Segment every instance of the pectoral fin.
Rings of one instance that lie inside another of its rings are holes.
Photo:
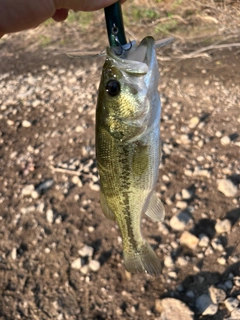
[[[165,214],[165,210],[163,205],[161,201],[157,196],[155,192],[151,195],[145,214],[150,217],[153,221],[156,221],[161,222],[164,218]]]
[[[103,193],[102,192],[101,190],[100,193],[100,202],[102,210],[106,218],[107,218],[114,221],[116,220],[115,217],[114,213],[111,211],[108,205],[105,197]]]

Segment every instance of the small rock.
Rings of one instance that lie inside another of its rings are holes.
[[[33,184],[29,185],[26,185],[25,188],[24,186],[21,192],[23,196],[26,196],[31,195],[31,194],[34,190],[35,188]]]
[[[227,167],[226,167],[222,169],[222,173],[226,175],[231,175],[232,174],[232,170]]]
[[[237,263],[239,260],[238,256],[236,255],[232,256],[230,258],[233,263]],[[239,286],[240,286],[240,285],[239,284]]]
[[[91,190],[98,192],[100,191],[100,186],[97,184],[93,183],[89,183],[89,188],[90,186]]]
[[[10,127],[11,126],[14,125],[14,121],[9,119],[8,118],[7,123]]]
[[[227,280],[224,284],[224,287],[227,289],[232,289],[233,285],[233,284],[231,280]]]
[[[176,141],[179,143],[184,144],[188,144],[192,141],[191,140],[187,134],[181,134],[180,137],[181,138]]]
[[[212,301],[214,304],[218,304],[222,302],[226,299],[226,294],[224,290],[219,288],[217,288],[213,286],[212,285],[209,289],[209,293]]]
[[[32,107],[36,108],[38,106],[42,103],[41,102],[40,100],[34,100],[32,103]]]
[[[54,217],[53,210],[49,209],[48,209],[46,213],[46,217],[47,221],[51,224],[53,223]]]
[[[188,263],[188,259],[184,257],[180,257],[182,256],[178,257],[176,262],[181,266],[186,266]]]
[[[166,298],[162,300],[157,299],[155,302],[155,307],[157,311],[161,313],[161,315],[160,319],[163,320],[193,320],[194,318],[194,313],[190,310],[186,304],[181,301],[177,299],[171,298]]]
[[[191,218],[190,214],[186,211],[183,211],[179,213],[171,218],[170,223],[171,228],[175,230],[180,231],[184,230],[187,224],[190,222]]]
[[[191,199],[192,195],[192,192],[186,189],[182,189],[181,194],[182,192],[182,199],[187,200]]]
[[[171,268],[175,266],[173,265],[175,265],[173,260],[171,256],[166,256],[164,260],[164,264],[167,268]]]
[[[199,140],[198,143],[197,143],[200,148],[202,148],[204,144],[204,141],[203,140]]]
[[[36,209],[38,211],[41,213],[44,213],[44,209],[45,205],[44,202],[39,202],[41,203],[37,204]]]
[[[119,307],[117,307],[115,313],[116,311],[116,315],[119,316],[117,317],[122,316],[123,312],[123,310]]]
[[[80,198],[81,197],[77,194],[75,194],[74,197],[74,201],[77,202],[78,202],[78,201]]]
[[[168,276],[173,279],[177,279],[177,273],[174,271],[170,271],[172,272],[168,272]]]
[[[199,239],[198,246],[203,247],[208,247],[210,239],[204,234],[200,234],[199,237],[200,241]]]
[[[199,167],[195,167],[193,174],[194,176],[198,176],[210,178],[211,174],[211,173],[209,170],[205,169],[200,169]]]
[[[205,281],[205,277],[200,275],[197,277],[197,280],[200,284],[204,282]]]
[[[184,169],[184,173],[185,175],[190,177],[191,176],[193,175],[193,171],[189,169]]]
[[[165,143],[164,143],[162,148],[164,153],[168,155],[172,154],[171,153],[171,150],[169,145]]]
[[[17,256],[17,248],[14,247],[11,252],[11,258],[14,260],[16,260]]]
[[[173,204],[173,203],[170,197],[166,197],[165,199],[165,203],[169,206]]]
[[[92,257],[94,250],[91,246],[85,245],[85,246],[81,248],[78,252],[81,257]]]
[[[204,156],[201,155],[197,157],[197,161],[201,162],[204,161],[205,157],[204,159]]]
[[[39,193],[45,192],[46,191],[52,187],[54,183],[54,180],[50,179],[47,180],[41,183],[36,187],[36,191]]]
[[[205,122],[201,121],[198,126],[199,129],[201,129],[207,124]]]
[[[147,310],[146,313],[147,316],[151,316],[152,314],[151,310]],[[135,314],[136,310],[133,306],[131,309],[132,312],[132,308],[134,308],[134,312]]]
[[[231,313],[231,318],[228,319],[232,320],[235,320],[240,319],[240,308],[235,308]]]
[[[219,138],[222,137],[222,132],[220,131],[216,131],[215,136]]]
[[[221,144],[224,145],[229,145],[231,142],[231,140],[229,136],[223,136],[220,140]]]
[[[197,254],[197,256],[199,259],[203,259],[204,258],[204,254],[201,252]]]
[[[213,251],[211,247],[208,247],[205,252],[205,256],[207,256],[213,254]]]
[[[196,308],[199,310],[197,311],[203,315],[213,315],[217,312],[218,308],[218,306],[212,303],[212,301],[209,295],[207,294],[201,294],[196,300]]]
[[[169,182],[170,180],[170,178],[166,175],[162,175],[162,180],[165,182]]]
[[[10,154],[10,159],[15,159],[18,153],[15,151]]]
[[[185,201],[177,201],[176,206],[178,209],[186,209],[188,205],[189,204]]]
[[[180,193],[176,193],[175,196],[176,201],[177,200],[181,200],[182,198],[181,194]]]
[[[182,284],[178,284],[180,285],[177,285],[176,290],[179,292],[183,292],[185,289],[183,285]]]
[[[23,120],[22,123],[22,127],[26,127],[25,128],[31,127],[31,122],[30,122],[27,120]]]
[[[89,226],[88,229],[88,230],[90,233],[94,232],[95,228],[93,226]]]
[[[189,122],[189,128],[193,129],[194,128],[199,124],[200,120],[199,118],[195,116],[196,117],[192,117]]]
[[[187,231],[184,231],[179,240],[180,240],[180,244],[183,245],[184,245],[190,248],[191,249],[195,249],[197,245],[199,240],[196,236],[192,234]]]
[[[35,211],[35,209],[36,209],[34,205],[31,206],[19,209],[21,210],[19,211],[23,214],[27,214]]]
[[[225,257],[219,257],[217,260],[218,263],[222,265],[224,265],[228,262],[227,261]]]
[[[176,241],[171,241],[171,243],[170,244],[173,249],[177,249],[179,246],[178,242]]]
[[[222,192],[226,197],[231,197],[235,196],[237,192],[237,188],[233,183],[231,180],[227,179],[220,179],[218,180],[217,181],[218,186],[218,191]]]
[[[195,296],[194,292],[190,290],[186,292],[186,297],[190,298],[194,298]]]
[[[77,133],[84,132],[84,128],[81,126],[77,126],[75,129],[75,130]]]
[[[172,107],[177,108],[181,107],[180,106],[180,103],[176,102],[173,102],[172,105]]]
[[[230,312],[234,310],[234,309],[238,307],[239,303],[238,299],[231,297],[227,298],[224,302],[226,307]]]
[[[39,198],[39,193],[35,190],[31,192],[31,196],[34,200],[35,199]]]
[[[55,220],[56,225],[57,224],[61,224],[62,220],[62,216],[60,214]]]
[[[80,270],[81,269],[83,265],[82,260],[81,258],[78,258],[74,260],[71,264],[71,268],[75,269],[76,270]]]
[[[240,276],[238,276],[234,277],[233,281],[234,279],[234,284],[239,287],[240,287]]]
[[[203,316],[208,315],[210,315],[211,316],[216,314],[218,310],[218,305],[216,304],[212,304],[214,303],[210,304],[206,310],[202,313]]]
[[[72,179],[72,183],[78,186],[78,187],[82,187],[83,184],[82,183],[81,179],[77,176],[73,176]]]
[[[96,272],[100,269],[100,265],[99,261],[95,260],[91,260],[89,264],[89,267],[91,271]]]
[[[222,220],[217,220],[217,222],[215,226],[215,228],[216,232],[220,234],[226,232],[230,232],[231,230],[231,223],[229,219],[226,219]]]
[[[80,270],[80,271],[82,274],[87,275],[89,270],[89,266],[87,264],[83,266]]]
[[[219,238],[216,238],[212,240],[211,243],[212,247],[216,250],[220,251],[224,251],[224,248]]]

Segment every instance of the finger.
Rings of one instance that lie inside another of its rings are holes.
[[[64,21],[68,16],[68,9],[57,9],[53,16],[51,17],[57,22]]]

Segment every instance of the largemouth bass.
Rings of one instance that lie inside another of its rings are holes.
[[[162,221],[165,214],[164,208],[154,189],[157,181],[160,161],[160,119],[161,105],[158,90],[159,71],[155,51],[155,43],[153,37],[145,37],[138,46],[134,43],[130,50],[124,53],[124,57],[115,55],[114,48],[107,47],[107,57],[103,68],[98,97],[96,116],[96,153],[98,169],[100,177],[100,200],[102,211],[106,217],[117,222],[122,236],[124,262],[126,270],[133,273],[138,272],[145,272],[156,277],[161,271],[161,264],[153,250],[143,237],[141,231],[141,220],[144,213],[155,221]]]

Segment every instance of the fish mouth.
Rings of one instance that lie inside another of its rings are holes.
[[[134,75],[146,75],[153,65],[155,60],[155,42],[153,37],[148,36],[141,41],[138,46],[134,40],[132,43],[132,47],[127,51],[123,51],[123,54],[121,56],[117,56],[115,52],[114,53],[114,48],[110,47],[107,48],[107,55],[112,59],[114,64],[121,70]]]

